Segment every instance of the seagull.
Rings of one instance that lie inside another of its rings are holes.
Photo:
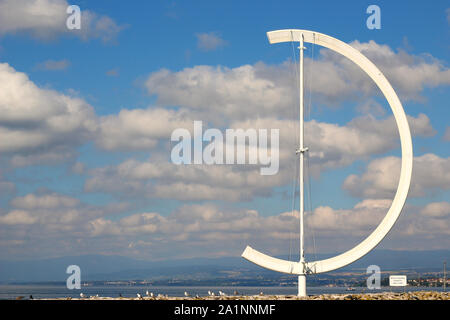
[[[220,291],[219,290],[219,295],[222,296],[226,296],[226,294],[224,292]]]
[[[261,296],[265,294],[261,291],[259,294]]]
[[[184,294],[185,297],[189,297],[191,295],[189,293],[185,291]]]
[[[119,293],[119,297],[122,297],[122,295],[123,294]]]
[[[140,299],[142,299],[142,298],[141,294],[137,293],[137,297]]]
[[[154,297],[154,296],[153,292],[149,292],[147,289],[146,294],[149,298],[150,297]]]
[[[82,298],[86,298],[85,294],[81,293],[80,294],[81,299]]]
[[[235,290],[233,293],[235,295],[239,295],[239,292]]]
[[[31,294],[29,297],[30,300],[33,300],[33,296]]]

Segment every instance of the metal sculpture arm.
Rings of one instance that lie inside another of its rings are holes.
[[[328,272],[345,266],[361,258],[378,245],[390,230],[400,215],[408,193],[412,174],[413,156],[412,142],[408,122],[401,103],[389,82],[377,67],[360,52],[349,45],[335,38],[316,32],[305,30],[288,29],[268,32],[267,35],[270,43],[298,41],[303,37],[303,42],[318,44],[341,54],[357,64],[377,85],[386,98],[391,108],[397,124],[400,136],[402,157],[399,184],[391,206],[386,215],[379,225],[368,237],[355,247],[337,256],[328,259],[310,262],[306,262],[306,269],[316,273]],[[281,272],[299,274],[300,263],[278,259],[271,257],[251,248],[247,247],[241,256],[261,266],[272,270]]]

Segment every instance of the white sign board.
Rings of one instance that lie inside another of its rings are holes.
[[[395,275],[389,277],[389,286],[407,286],[407,276],[405,275]]]

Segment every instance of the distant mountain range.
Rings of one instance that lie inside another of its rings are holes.
[[[272,277],[278,274],[274,272],[261,268],[240,257],[212,258],[205,258],[161,261],[157,262],[138,260],[121,256],[95,255],[82,255],[38,260],[18,261],[0,261],[0,283],[23,282],[67,281],[66,267],[73,264],[78,265],[81,269],[81,281],[106,280],[121,280],[144,279],[150,280],[171,279],[190,279],[237,278],[262,277],[267,276]],[[430,271],[438,271],[442,269],[443,261],[450,261],[450,250],[414,251],[374,250],[364,257],[339,271],[365,271],[368,266],[374,264],[380,267],[381,271],[396,270],[408,270],[421,272]],[[318,254],[316,258],[321,259],[333,256],[333,254]]]

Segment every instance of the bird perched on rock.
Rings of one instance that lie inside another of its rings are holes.
[[[84,293],[80,293],[80,297],[82,298],[86,298],[86,295]]]
[[[226,294],[224,292],[220,291],[219,290],[219,295],[222,296],[226,296]]]
[[[185,297],[189,297],[191,295],[189,293],[185,291],[184,294]]]
[[[142,299],[142,298],[141,294],[137,293],[137,297],[140,299]]]

